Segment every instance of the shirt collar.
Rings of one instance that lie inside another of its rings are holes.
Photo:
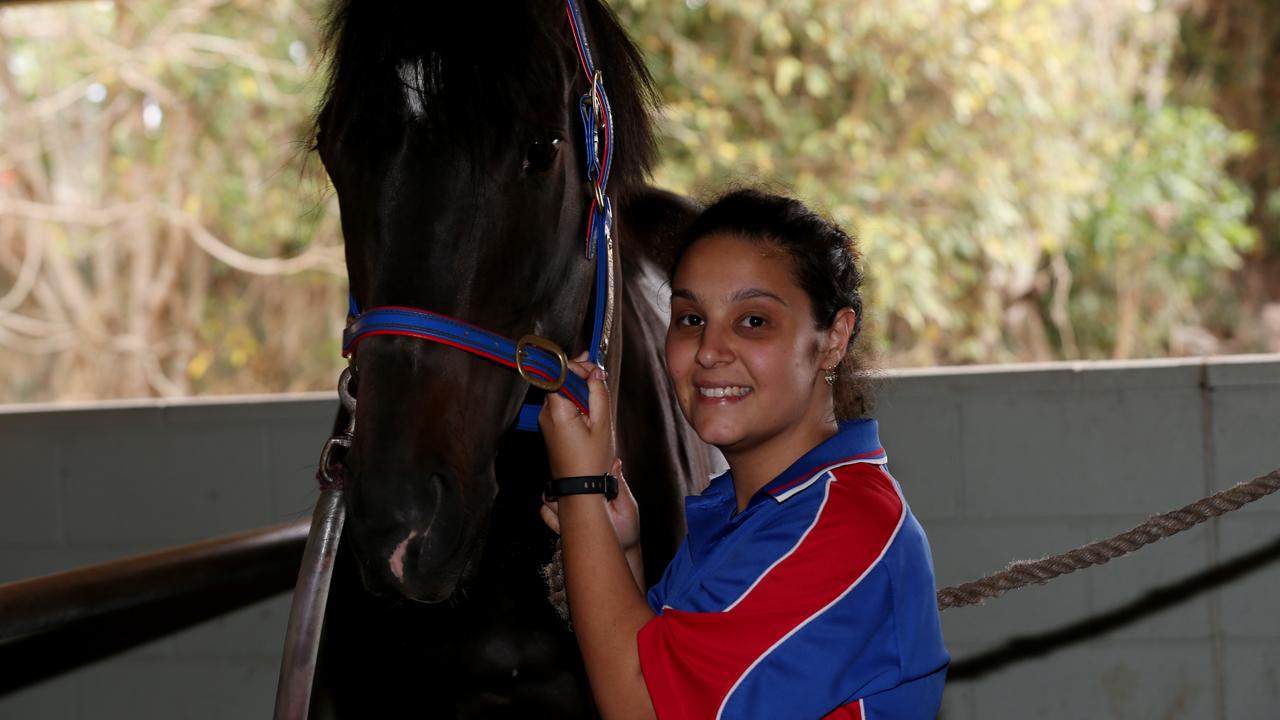
[[[822,472],[834,466],[856,462],[887,464],[887,456],[878,436],[878,423],[870,418],[840,422],[838,432],[799,458],[776,478],[762,488],[757,494],[768,496],[781,503],[808,487]]]
[[[878,425],[875,420],[863,419],[840,422],[838,432],[803,455],[776,478],[755,494],[748,507],[768,499],[781,503],[813,485],[822,472],[834,466],[855,462],[885,464],[888,458],[878,438]],[[731,472],[727,471],[713,478],[700,495],[686,497],[686,518],[691,547],[695,552],[715,535],[734,514],[736,499]]]

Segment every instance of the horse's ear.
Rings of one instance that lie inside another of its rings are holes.
[[[664,270],[670,267],[678,243],[688,226],[704,208],[694,199],[652,186],[646,185],[621,199],[618,214],[619,230],[624,243],[640,241],[648,246],[648,256]]]

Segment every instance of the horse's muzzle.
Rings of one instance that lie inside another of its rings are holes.
[[[441,602],[452,596],[462,579],[475,539],[468,531],[467,513],[456,476],[445,470],[438,470],[415,478],[377,476],[372,472],[358,472],[347,487],[349,536],[367,589],[378,594],[394,593],[420,602]]]

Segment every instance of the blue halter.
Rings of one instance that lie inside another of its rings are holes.
[[[361,311],[353,295],[349,295],[348,323],[343,335],[343,357],[349,358],[363,338],[378,335],[400,335],[418,338],[460,349],[517,371],[528,383],[545,391],[561,393],[585,413],[589,412],[587,383],[567,370],[568,361],[563,349],[548,339],[528,334],[515,341],[469,323],[426,310],[393,306],[378,306]],[[606,190],[612,157],[612,114],[600,71],[594,65],[577,0],[566,0],[566,9],[581,65],[592,87],[579,101],[579,113],[583,124],[587,175],[595,193],[589,210],[585,255],[596,262],[593,334],[588,353],[591,362],[603,365],[613,324],[614,296],[612,285],[613,246],[611,237],[612,209]],[[538,432],[537,417],[542,405],[527,404],[522,407],[516,423],[519,430]]]

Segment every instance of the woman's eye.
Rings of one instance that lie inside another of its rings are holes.
[[[767,323],[766,319],[761,316],[755,315],[747,315],[740,322],[740,326],[750,328],[759,328],[765,326]]]
[[[690,327],[702,326],[702,318],[693,314],[685,314],[677,317],[677,324],[681,326]]]

